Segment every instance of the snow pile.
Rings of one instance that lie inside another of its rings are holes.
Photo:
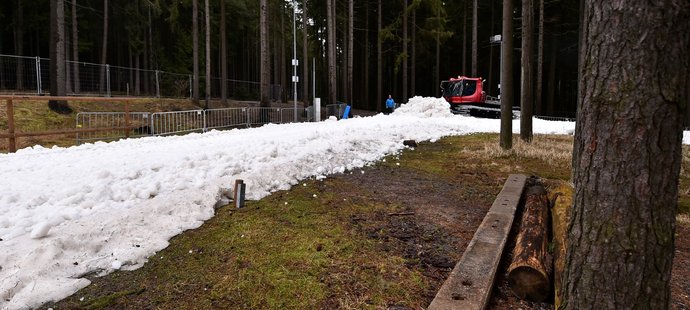
[[[171,137],[155,137],[91,144],[68,148],[27,148],[13,154],[0,155],[0,243],[3,253],[0,257],[0,309],[34,308],[48,301],[62,299],[90,283],[84,275],[109,273],[117,269],[136,269],[146,262],[147,258],[166,247],[169,239],[185,230],[197,227],[214,215],[214,206],[231,187],[236,179],[243,179],[247,185],[247,198],[259,199],[275,191],[289,188],[305,178],[320,178],[373,163],[404,148],[402,140],[433,141],[445,136],[482,132],[499,132],[499,120],[452,116],[444,99],[415,97],[392,114],[316,123],[269,125],[259,128],[211,132]],[[574,129],[574,123],[534,120],[534,133],[570,134]],[[518,132],[520,123],[517,119],[513,124],[513,131]]]
[[[392,113],[395,115],[403,114],[411,116],[424,117],[452,117],[453,115],[450,110],[450,105],[442,98],[427,98],[416,96],[417,97],[410,98],[407,104],[403,104]]]

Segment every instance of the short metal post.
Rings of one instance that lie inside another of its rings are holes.
[[[107,88],[107,97],[111,97],[111,87],[110,82],[111,84],[110,77],[110,68],[109,64],[106,64],[106,70]]]
[[[13,102],[10,98],[7,101],[7,108],[8,126],[8,130],[9,138],[8,136],[9,148],[9,152],[12,153],[16,152],[17,148],[16,147],[15,127],[13,107]]]
[[[125,128],[126,126],[125,133],[125,138],[129,138],[130,136],[130,121],[129,104],[129,100],[126,100],[124,110],[125,108]]]
[[[245,203],[245,196],[246,184],[240,179],[235,180],[235,184],[233,196],[233,201],[236,208],[240,208],[244,207]]]
[[[207,132],[207,112],[206,110],[202,110],[202,115],[203,127],[202,132]]]
[[[191,100],[193,96],[192,88],[192,84],[193,80],[192,79],[192,75],[189,75],[189,99]]]
[[[37,90],[37,94],[40,95],[42,94],[41,75],[40,62],[40,57],[37,56],[35,57],[36,61],[36,80]]]
[[[160,92],[159,75],[160,71],[159,70],[155,70],[155,74],[156,90],[156,97],[159,98],[160,98]]]

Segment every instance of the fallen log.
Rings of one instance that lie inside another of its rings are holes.
[[[551,215],[552,223],[554,267],[554,296],[555,309],[559,309],[562,303],[562,277],[565,267],[567,240],[567,229],[570,216],[570,212],[572,204],[573,188],[571,184],[563,181],[559,181],[549,187],[549,201],[551,201]]]
[[[526,191],[524,210],[521,219],[520,229],[517,236],[511,264],[508,269],[508,281],[512,290],[519,298],[534,301],[543,301],[549,296],[551,287],[550,277],[552,264],[551,256],[548,252],[548,202],[546,190],[540,185],[534,185]]]

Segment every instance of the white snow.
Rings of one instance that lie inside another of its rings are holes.
[[[100,142],[68,148],[45,148],[38,146],[0,155],[0,285],[0,309],[19,309],[36,307],[48,301],[65,298],[89,284],[85,274],[106,274],[118,269],[136,269],[146,262],[148,258],[167,246],[170,238],[188,229],[196,228],[214,215],[214,205],[230,192],[235,179],[243,179],[247,186],[247,199],[259,199],[275,191],[287,189],[308,178],[322,179],[329,175],[368,165],[403,150],[402,140],[433,141],[445,136],[482,132],[499,132],[499,120],[452,116],[444,99],[415,97],[390,115],[380,115],[338,121],[332,118],[323,122],[263,126],[259,128],[211,132],[181,136],[132,139],[109,143]],[[534,133],[573,134],[575,123],[546,121],[534,119]],[[512,124],[515,132],[519,131],[519,119]],[[686,133],[684,143],[690,139]]]

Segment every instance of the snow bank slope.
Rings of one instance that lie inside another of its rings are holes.
[[[0,308],[28,308],[68,296],[90,282],[81,276],[95,272],[104,274],[120,268],[134,269],[142,265],[147,257],[166,247],[169,239],[185,230],[198,227],[213,215],[213,206],[219,200],[222,190],[230,188],[236,178],[246,180],[248,199],[259,199],[276,190],[286,189],[305,178],[342,172],[374,162],[403,148],[402,141],[406,139],[421,141],[474,132],[499,132],[499,122],[451,115],[443,99],[415,97],[392,114],[317,123],[269,125],[258,128],[171,137],[154,137],[84,145],[78,147],[49,149],[38,147],[0,156],[0,245],[4,253],[0,256]],[[574,123],[535,121],[535,133],[572,133]]]

